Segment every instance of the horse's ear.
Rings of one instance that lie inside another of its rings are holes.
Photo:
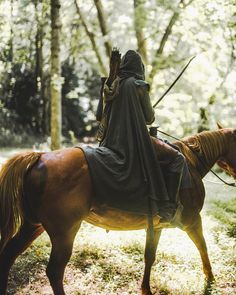
[[[223,129],[224,127],[219,123],[221,122],[217,122],[217,125],[218,129]]]

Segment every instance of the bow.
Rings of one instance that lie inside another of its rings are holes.
[[[183,74],[189,65],[196,56],[193,56],[185,66],[173,82],[166,91],[162,95],[153,106],[154,109],[161,101],[165,96],[172,88]]]

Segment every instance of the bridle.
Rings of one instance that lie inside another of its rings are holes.
[[[192,147],[182,140],[176,137],[165,132],[158,129],[158,133],[159,132],[165,135],[182,143],[186,146],[187,146],[190,151],[195,155],[204,167],[208,168],[206,164],[198,155],[194,150]],[[234,183],[230,183],[226,181],[222,178],[216,173],[211,169],[209,171],[215,176],[222,182],[227,185],[232,187],[236,187],[236,184]]]

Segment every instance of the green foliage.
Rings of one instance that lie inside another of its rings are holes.
[[[84,119],[85,117],[85,113],[80,104],[78,97],[78,93],[76,89],[78,89],[78,76],[74,73],[74,69],[67,60],[62,66],[62,77],[64,78],[64,82],[62,88],[62,96],[63,130],[63,134],[68,137],[70,132],[74,132],[73,133],[76,137],[80,136],[83,131],[85,127]]]
[[[94,119],[94,115],[98,99],[100,88],[100,78],[96,72],[92,72],[92,74],[88,72],[83,73],[83,76],[79,77],[75,72],[75,67],[69,63],[68,59],[62,66],[62,75],[64,78],[64,83],[62,89],[63,120],[63,134],[68,137],[68,133],[72,132],[76,138],[80,138],[86,136],[94,136],[97,129],[97,123]]]
[[[3,117],[2,128],[8,130],[14,137],[14,134],[18,135],[23,133],[27,133],[32,135],[35,134],[35,135],[40,133],[40,121],[39,117],[40,111],[40,103],[39,99],[37,95],[37,90],[36,81],[34,73],[31,69],[25,68],[23,64],[14,64],[12,67],[12,72],[6,77],[4,85],[2,82],[1,93],[1,100],[4,107],[6,120],[5,121]],[[7,132],[4,133],[7,135]]]
[[[42,123],[43,109],[44,105],[39,96],[34,70],[24,67],[24,64],[14,64],[12,68],[11,74],[7,75],[2,82],[0,94],[1,102],[0,115],[1,129],[0,140],[1,146],[10,146],[26,144],[31,144],[35,137],[39,135],[42,139],[45,135]],[[95,73],[92,77],[88,74],[80,80],[73,67],[67,59],[62,65],[62,77],[65,79],[62,87],[62,101],[63,123],[63,134],[68,142],[73,136],[77,139],[86,136],[92,136],[96,131],[97,125],[94,121],[93,114],[89,116],[90,112],[94,112],[95,105],[91,104],[99,91],[99,78]],[[26,139],[30,136],[32,140]],[[49,81],[45,81],[48,86]],[[84,79],[88,79],[85,83]]]
[[[169,86],[191,55],[198,55],[180,80],[157,108],[157,124],[161,125],[165,130],[179,136],[197,132],[206,123],[207,128],[214,129],[216,120],[227,126],[236,126],[235,84],[235,41],[236,31],[235,22],[236,8],[234,0],[219,0],[211,2],[204,0],[165,1],[161,0],[139,0],[135,2],[141,4],[137,10],[140,28],[147,45],[147,57],[148,63],[146,68],[147,78],[152,70],[152,66],[156,67],[157,73],[153,79],[151,96],[154,102]],[[45,136],[49,135],[50,105],[49,80],[50,66],[50,1],[18,1],[2,0],[0,6],[0,99],[8,113],[7,122],[5,112],[0,114],[4,129],[16,132],[14,126],[18,127],[19,132]],[[94,135],[97,125],[94,115],[99,94],[99,68],[97,56],[92,48],[90,39],[83,26],[73,1],[67,0],[61,2],[61,20],[62,24],[61,43],[61,52],[62,70],[65,81],[63,88],[63,135],[67,138],[75,138]],[[137,47],[134,22],[134,0],[122,2],[101,0],[105,11],[108,34],[103,36],[98,22],[96,7],[92,1],[78,1],[89,31],[93,36],[103,63],[108,67],[104,42],[108,40],[112,45],[118,47],[123,54],[128,49]],[[200,110],[205,109],[208,114],[207,122],[202,122]],[[42,36],[42,49],[36,41],[36,36]],[[168,29],[174,14],[176,17],[170,31]],[[7,132],[0,135],[5,141]],[[9,121],[13,122],[9,130]],[[41,70],[43,77],[38,77]]]

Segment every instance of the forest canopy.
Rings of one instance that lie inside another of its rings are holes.
[[[61,88],[62,120],[62,132],[65,141],[94,136],[97,126],[95,114],[99,96],[101,77],[106,76],[109,70],[109,58],[112,47],[117,47],[123,55],[128,49],[137,49],[141,54],[146,66],[146,78],[151,86],[151,97],[154,104],[161,95],[169,86],[192,56],[196,56],[182,77],[156,109],[156,125],[160,125],[162,129],[176,136],[182,136],[204,130],[216,128],[216,122],[220,121],[225,127],[236,127],[236,70],[235,66],[236,50],[236,0],[138,0],[116,1],[94,0],[83,1],[75,0],[60,1],[60,39],[61,77],[57,78]],[[31,138],[40,142],[50,138],[50,106],[51,102],[49,85],[51,76],[50,60],[51,26],[50,11],[53,1],[43,0],[0,0],[0,144],[3,146],[20,143],[25,143]]]

